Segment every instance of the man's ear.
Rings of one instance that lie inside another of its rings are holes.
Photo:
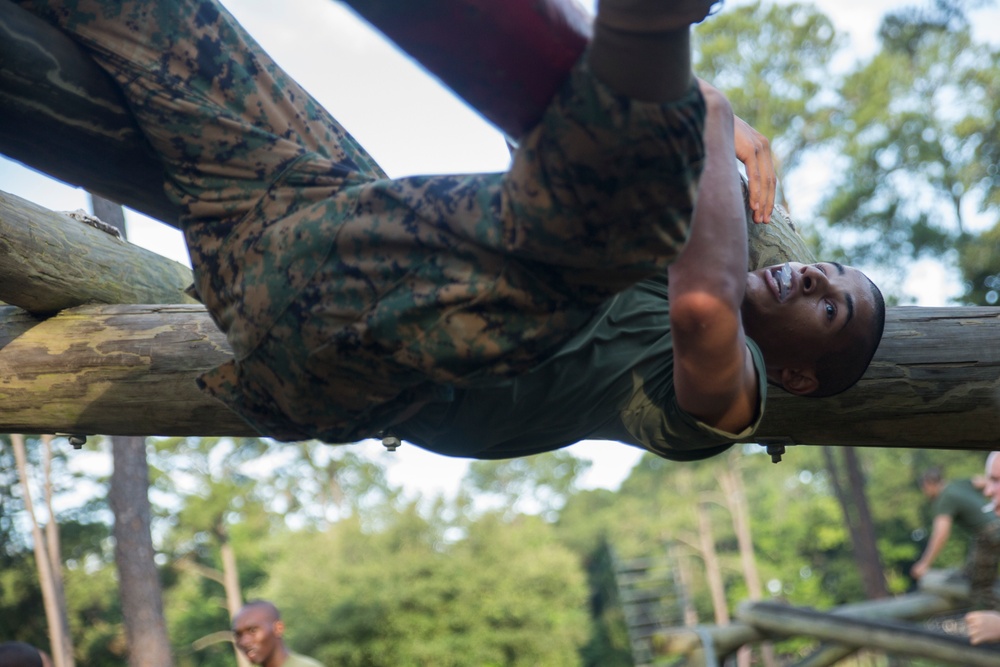
[[[283,621],[279,620],[275,622],[273,627],[275,635],[279,638],[283,636],[284,631],[285,627]]]
[[[789,392],[796,395],[807,395],[815,391],[819,388],[819,382],[813,369],[809,368],[783,368],[780,375],[781,383],[784,389]]]

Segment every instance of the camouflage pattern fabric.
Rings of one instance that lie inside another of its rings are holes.
[[[994,588],[1000,563],[1000,522],[995,521],[985,525],[971,540],[965,570],[969,580],[971,608],[977,610],[995,610],[1000,608],[1000,602],[995,593]]]
[[[389,179],[350,135],[309,95],[281,71],[223,7],[212,0],[19,0],[19,4],[68,31],[120,85],[140,127],[167,169],[166,192],[184,208],[183,229],[194,267],[197,292],[232,346],[236,360],[202,376],[201,387],[228,404],[265,435],[284,440],[315,438],[341,443],[370,436],[412,415],[429,402],[448,401],[453,387],[492,381],[530,369],[577,330],[605,298],[665,269],[685,243],[703,159],[704,104],[696,87],[681,101],[667,105],[637,103],[610,93],[579,63],[537,128],[520,142],[509,173]]]

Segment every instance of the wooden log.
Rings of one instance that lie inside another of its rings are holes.
[[[736,615],[742,622],[750,624],[764,632],[783,636],[804,635],[848,645],[878,649],[894,654],[926,658],[965,667],[994,667],[1000,663],[1000,646],[971,646],[967,637],[927,631],[913,625],[870,617],[860,618],[821,612],[810,609],[768,602],[758,602],[741,605]]]
[[[215,435],[254,436],[254,431],[221,403],[202,393],[195,385],[197,375],[232,358],[229,346],[202,305],[108,306],[72,307],[44,320],[12,306],[0,307],[0,412],[0,433],[54,433],[124,435]]]
[[[89,303],[194,303],[184,291],[193,282],[192,271],[186,266],[134,245],[82,221],[48,210],[15,196],[0,192],[0,300],[35,313],[52,313],[66,308]]]
[[[901,620],[922,620],[937,615],[960,610],[966,607],[966,601],[956,596],[945,596],[929,592],[920,592],[883,600],[867,601],[833,609],[829,613],[864,618],[885,618]],[[824,642],[817,650],[791,665],[791,667],[831,667],[857,651],[859,647],[832,642]]]
[[[655,635],[652,642],[654,655],[660,657],[686,655],[709,648],[712,653],[719,656],[729,655],[744,645],[763,641],[768,638],[752,625],[736,621],[725,625],[701,625],[693,627],[671,628]],[[705,647],[708,642],[711,647]]]
[[[723,626],[707,625],[691,628],[672,628],[655,636],[653,644],[657,656],[687,654],[703,647],[704,641],[712,642],[711,651],[718,656],[726,656],[734,653],[743,645],[791,635],[779,631],[767,632],[743,619]],[[892,598],[868,601],[843,605],[829,611],[833,615],[860,618],[911,620],[924,619],[934,615],[961,609],[965,603],[961,598],[947,597],[926,592],[918,592]],[[857,650],[857,646],[833,645],[829,647],[840,655],[839,660]],[[815,663],[814,667],[823,664],[834,664],[830,663]]]
[[[937,569],[928,571],[919,581],[919,587],[920,591],[939,597],[948,599],[954,602],[956,608],[968,605],[970,598],[970,582],[961,569]],[[1000,598],[1000,582],[996,582],[993,587],[995,594]]]
[[[768,408],[756,438],[786,439],[790,443],[819,445],[884,446],[985,450],[1000,449],[1000,309],[987,307],[899,307],[889,309],[884,336],[873,362],[860,383],[843,394],[826,399],[800,399],[773,387],[769,388]]]
[[[245,435],[246,427],[235,428],[226,408],[204,397],[191,398],[196,373],[218,364],[230,351],[201,306],[121,306],[80,306],[43,322],[18,309],[0,309],[0,385],[4,408],[0,413],[0,432],[85,432],[112,435]],[[853,405],[849,411],[819,407],[830,400],[778,399],[769,405],[771,429],[762,433],[791,436],[806,428],[815,441],[808,444],[865,445],[893,447],[991,450],[997,448],[998,419],[996,403],[968,399],[985,380],[970,379],[970,369],[959,366],[949,369],[946,355],[940,370],[921,381],[901,379],[885,390],[896,396],[878,396],[881,379],[863,380],[861,386],[838,400]],[[985,320],[981,334],[1000,338],[1000,312],[986,308],[908,309],[890,309],[888,327],[896,333],[908,325],[907,312],[940,310],[939,316],[916,318],[921,338],[944,338],[963,321]],[[185,384],[190,391],[182,402],[165,401],[157,410],[150,409],[161,399],[159,354],[182,359],[189,365],[169,369],[171,386]],[[884,342],[878,374],[887,375],[897,365],[889,359],[905,361],[915,354],[911,336],[893,335]],[[132,365],[117,365],[92,347],[99,344],[115,349],[114,359],[132,360]],[[193,330],[205,337],[210,331],[215,337],[209,349],[187,338]],[[188,413],[195,404],[203,418],[191,419]],[[872,398],[854,403],[849,398],[855,393]],[[892,373],[901,377],[911,370],[904,366]],[[147,410],[156,413],[156,419],[145,424]],[[211,349],[210,359],[197,359],[197,355]],[[974,353],[982,354],[987,345],[978,343]],[[907,400],[918,395],[928,396],[927,400]],[[148,380],[137,377],[140,372],[149,373]],[[113,312],[114,327],[106,321]],[[935,409],[932,419],[924,411]],[[774,423],[785,425],[776,431]]]
[[[88,190],[175,226],[180,210],[164,195],[162,166],[142,137],[118,89],[107,74],[96,65],[78,45],[62,32],[11,2],[0,2],[0,152],[33,168],[70,184],[85,186]]]

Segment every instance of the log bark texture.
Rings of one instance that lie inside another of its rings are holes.
[[[13,3],[0,1],[0,153],[69,184],[79,186],[167,223],[176,225],[180,210],[163,193],[163,167],[146,143],[125,105],[122,95],[108,75],[93,62],[79,46],[62,32]]]
[[[198,374],[232,358],[226,341],[201,305],[132,306],[84,306],[63,311],[45,320],[8,305],[0,309],[0,432],[126,435],[217,435],[254,436],[254,431],[221,403],[200,392],[194,381]]]
[[[35,313],[52,313],[66,308],[89,303],[194,303],[184,291],[193,282],[192,271],[184,265],[134,245],[68,215],[53,212],[13,195],[0,192],[0,300]]]
[[[826,399],[800,399],[773,387],[769,388],[768,407],[757,437],[763,439],[786,440],[794,444],[876,446],[990,450],[1000,448],[1000,309],[987,307],[898,307],[888,309],[885,333],[877,354],[861,382],[843,394]]]

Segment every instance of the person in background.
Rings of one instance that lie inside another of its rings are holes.
[[[244,605],[234,617],[232,623],[234,641],[239,650],[254,664],[266,667],[324,667],[314,659],[293,652],[288,649],[283,638],[285,627],[277,607],[271,602],[264,600],[255,600]]]
[[[1000,561],[1000,518],[994,512],[983,512],[983,497],[970,479],[946,481],[940,468],[935,467],[927,470],[921,478],[920,487],[925,496],[932,501],[933,522],[930,538],[923,554],[911,569],[911,575],[918,580],[924,576],[948,541],[954,524],[970,536],[971,540],[965,570],[970,586],[970,598],[973,609],[995,609],[997,600],[992,588],[997,576],[997,568]]]
[[[0,667],[53,667],[53,663],[47,654],[34,646],[25,642],[15,641],[0,642]]]
[[[1000,641],[1000,613],[994,610],[977,610],[966,614],[965,619],[971,643],[975,645],[983,643]],[[987,457],[985,469],[985,484],[982,492],[991,502],[983,509],[997,515],[1000,504],[1000,463],[1000,451],[993,451]]]

